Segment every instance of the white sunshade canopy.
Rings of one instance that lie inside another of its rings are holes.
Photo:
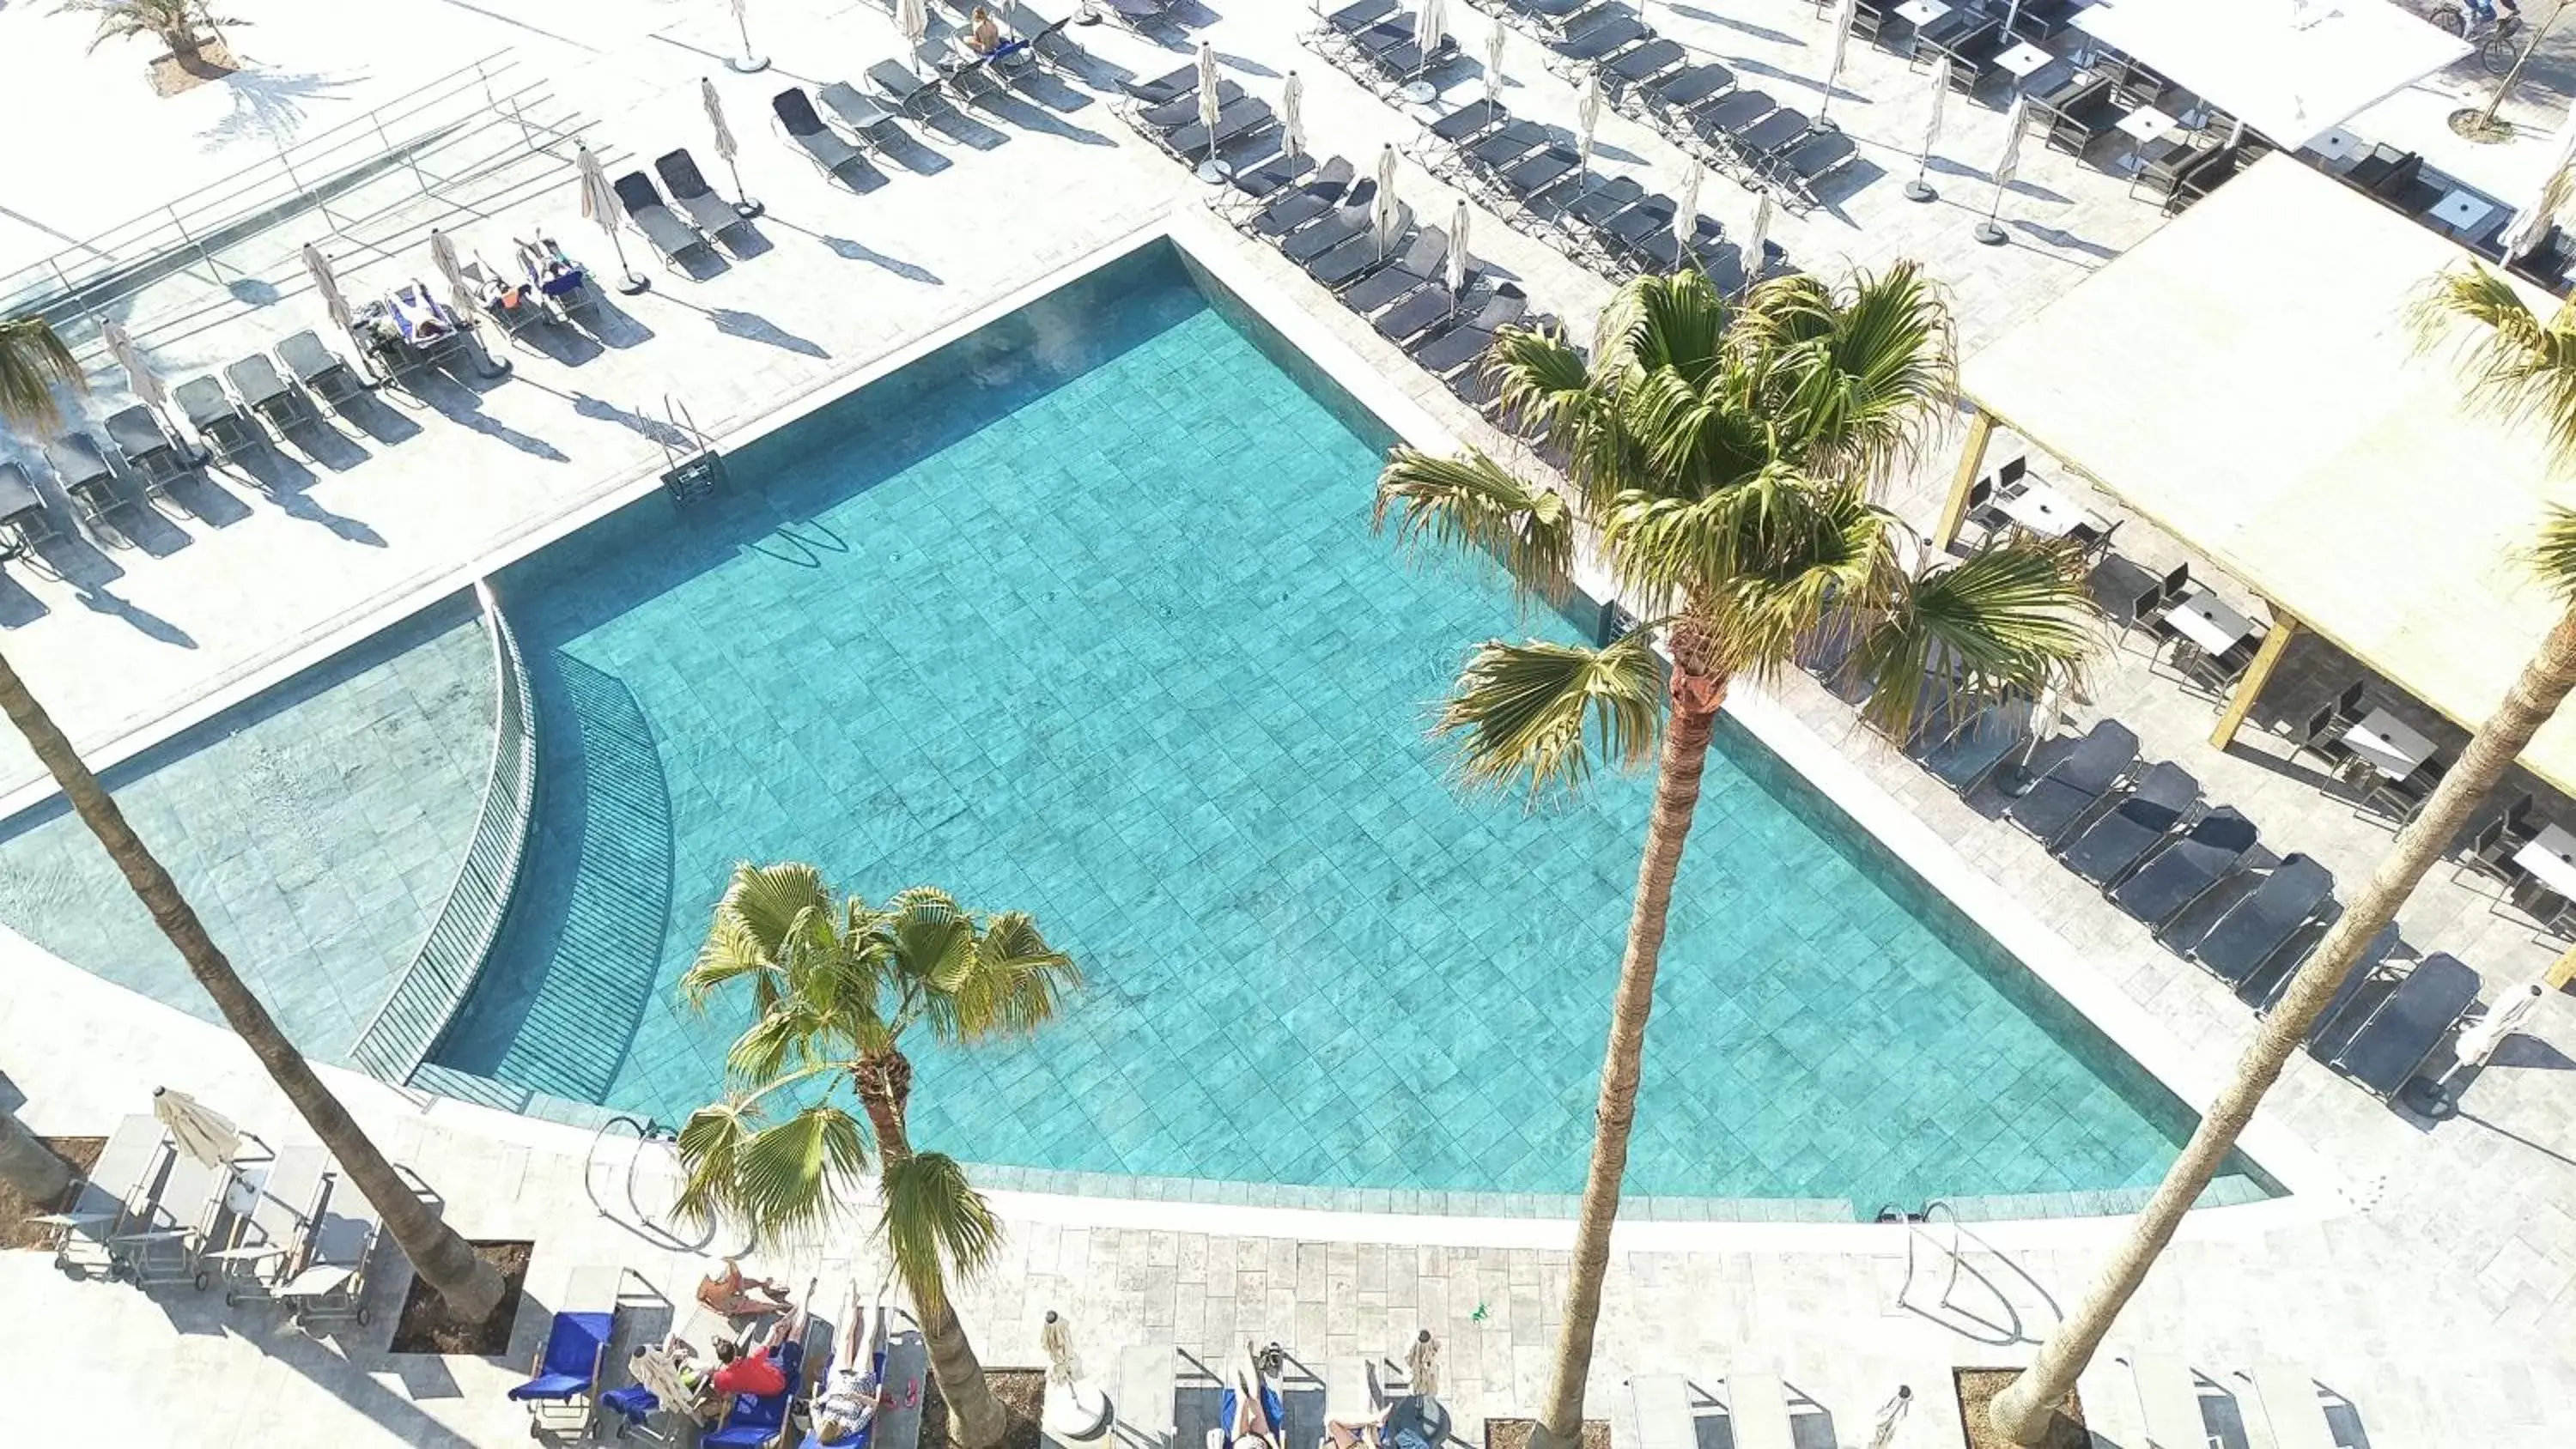
[[[2386,0],[2099,0],[2076,16],[2073,25],[2142,62],[2287,148],[2297,150],[2366,107],[2467,54],[2467,44]]]
[[[2263,159],[1962,365],[1962,388],[1983,411],[2212,561],[2231,581],[2211,581],[2239,605],[2251,593],[2466,728],[2484,722],[2562,611],[2526,560],[2551,503],[2576,505],[2576,475],[2553,466],[2540,424],[2500,417],[2468,400],[2455,337],[2424,348],[2407,314],[2431,278],[2473,260],[2459,245],[2285,154]],[[2576,712],[2563,712],[2540,730],[2521,762],[2562,790],[2576,791]],[[2545,317],[2557,301],[2517,282],[2516,290]]]

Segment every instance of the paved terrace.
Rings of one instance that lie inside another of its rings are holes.
[[[113,754],[326,641],[351,618],[474,570],[477,559],[611,494],[660,457],[635,415],[668,391],[722,432],[849,374],[1166,214],[1198,207],[1198,190],[1097,105],[998,123],[981,142],[932,138],[947,167],[856,199],[828,188],[759,129],[770,77],[736,81],[708,59],[732,48],[722,16],[621,9],[560,81],[634,153],[700,141],[693,83],[713,70],[734,106],[771,250],[697,283],[662,275],[596,354],[558,361],[520,352],[514,381],[405,414],[419,431],[268,493],[227,477],[230,523],[174,519],[171,546],[75,558],[70,581],[32,580],[4,645],[82,739]],[[2218,1384],[2264,1355],[2292,1356],[2352,1402],[2372,1446],[2563,1445],[2575,1429],[2576,1133],[2560,1078],[2576,1017],[2562,996],[2467,1091],[2463,1116],[2434,1126],[2394,1114],[2302,1058],[2271,1108],[2346,1186],[2281,1209],[2198,1217],[2114,1338],[2181,1354]],[[501,1361],[392,1359],[380,1347],[403,1275],[379,1279],[377,1328],[313,1342],[211,1300],[65,1283],[32,1254],[0,1259],[5,1360],[70,1395],[125,1390],[137,1362],[186,1390],[192,1441],[493,1444],[517,1437],[518,1416],[499,1399],[575,1267],[622,1262],[674,1295],[699,1271],[694,1250],[592,1210],[586,1135],[340,1077],[361,1113],[472,1235],[540,1240],[516,1349]],[[1203,1213],[1150,1203],[1011,1195],[1009,1261],[967,1304],[990,1361],[1033,1363],[1039,1311],[1070,1312],[1094,1364],[1122,1345],[1172,1343],[1206,1354],[1246,1335],[1285,1340],[1304,1360],[1393,1351],[1416,1324],[1446,1331],[1460,1418],[1525,1410],[1541,1392],[1563,1268],[1543,1226],[1237,1211],[1214,1237]],[[1635,1224],[1614,1267],[1593,1406],[1626,1431],[1625,1375],[1678,1369],[1715,1391],[1728,1368],[1779,1368],[1850,1443],[1899,1381],[1924,1398],[1905,1443],[1956,1444],[1946,1368],[2017,1361],[2086,1282],[2116,1222],[1991,1226],[1948,1306],[1934,1277],[1907,1290],[1903,1229]],[[2068,963],[2162,1052],[2185,1095],[2205,1097],[2251,1030],[2245,1011],[1992,819],[1995,800],[1952,801],[1817,690],[1793,683],[1763,728],[1921,861],[1952,863],[2065,943]],[[2156,224],[2117,182],[2032,146],[2008,208],[2016,244],[1989,251],[1966,240],[1983,188],[1967,166],[1936,172],[1945,200],[1916,208],[1896,195],[1921,89],[1898,61],[1857,49],[1835,112],[1890,174],[1773,233],[1808,268],[1919,256],[1954,287],[1967,347],[2000,333]],[[39,1131],[93,1131],[166,1078],[291,1141],[287,1113],[228,1037],[0,936],[16,987],[0,1007],[0,1060]],[[2356,881],[2386,836],[2309,781],[2265,766],[2277,750],[2250,732],[2227,758],[2207,751],[2209,707],[2131,654],[2107,661],[2087,710],[2113,712],[2265,827]],[[1365,158],[1414,127],[1294,46],[1302,7],[1232,12],[1206,29],[1256,94],[1292,65],[1307,77],[1313,146]],[[1790,95],[1821,68],[1821,26],[1803,5],[1766,0],[1740,15],[1657,5],[1652,20]],[[2534,972],[2554,950],[2439,875],[2406,916],[2410,946],[2458,951],[2496,987]],[[757,6],[785,79],[837,79],[890,48],[890,30],[868,8]],[[1607,287],[1486,217],[1475,243],[1563,316],[1587,318]],[[1460,435],[1503,443],[1349,319],[1319,306],[1322,324]],[[1668,187],[1679,159],[1652,136],[1605,118],[1600,158]],[[1514,109],[1570,122],[1574,96],[1516,41]],[[173,372],[238,354],[319,317],[290,286],[269,330],[227,334]],[[2135,1444],[2125,1378],[2106,1357],[2085,1396],[2114,1443]],[[1079,35],[1126,69],[1166,70],[1185,52],[1094,29]],[[1979,162],[1996,148],[1995,115],[1954,105],[1951,154]],[[1928,524],[1947,461],[1934,456],[1899,501]],[[1740,232],[1749,198],[1716,181],[1703,207]],[[1409,166],[1402,183],[1420,215],[1443,217],[1448,198]],[[564,202],[547,215],[594,265],[608,260]],[[1276,257],[1242,251],[1289,298],[1314,296]],[[794,1280],[847,1260],[830,1251],[766,1266]],[[519,217],[461,233],[497,251]],[[2133,527],[2122,538],[2151,567],[2167,562]],[[1659,1049],[1688,1045],[1667,1020]]]

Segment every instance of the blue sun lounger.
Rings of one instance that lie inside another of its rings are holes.
[[[2256,826],[2231,807],[2221,807],[2198,820],[2110,892],[2110,899],[2138,920],[2156,929],[2159,933],[2240,866],[2260,838]]]
[[[2364,1088],[2385,1099],[2396,1095],[2475,1001],[2480,985],[2479,974],[2446,952],[2423,958],[2366,1020],[2334,1059],[2333,1065]]]
[[[2233,986],[2243,986],[2331,901],[2335,883],[2332,873],[2304,854],[2293,854],[2267,875],[2253,891],[2234,903],[2189,950],[2188,955]]]
[[[785,1378],[785,1385],[778,1394],[759,1396],[738,1393],[728,1404],[722,1424],[700,1438],[701,1449],[764,1449],[783,1434],[788,1408],[798,1392],[805,1345],[792,1341],[780,1345],[775,1359]]]
[[[587,1438],[614,1325],[614,1293],[603,1302],[595,1298],[554,1314],[546,1343],[532,1363],[530,1378],[506,1391],[509,1400],[527,1405],[532,1437],[544,1428],[577,1429]],[[574,1274],[575,1282],[592,1277],[614,1285],[618,1280],[615,1274],[588,1272]]]
[[[2133,732],[2115,721],[2103,720],[2004,810],[2006,816],[2045,845],[2054,846],[2137,764],[2139,741]]]
[[[2160,762],[2147,772],[2133,792],[2110,811],[2095,820],[2059,853],[2063,863],[2085,880],[2109,890],[2179,825],[2200,794],[2196,779],[2172,762]]]
[[[1919,761],[1928,772],[1959,794],[1967,795],[2029,736],[2032,701],[2017,697],[1986,705],[1948,735],[1919,753]]]

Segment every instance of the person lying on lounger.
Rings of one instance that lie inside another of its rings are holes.
[[[1264,1350],[1246,1342],[1246,1357],[1229,1365],[1230,1379],[1221,1406],[1221,1425],[1209,1435],[1215,1449],[1284,1449],[1284,1406],[1276,1381],[1284,1367],[1285,1353],[1276,1343]]]
[[[846,1297],[833,1362],[817,1385],[814,1407],[815,1438],[826,1447],[854,1442],[866,1429],[884,1401],[873,1344],[876,1326],[870,1323],[860,1304],[858,1281],[853,1276]]]
[[[698,1301],[710,1310],[727,1318],[748,1317],[779,1311],[791,1306],[786,1285],[773,1280],[748,1280],[743,1273],[737,1258],[724,1258],[720,1271],[704,1278],[698,1288]]]
[[[1384,1427],[1394,1406],[1391,1402],[1372,1416],[1348,1420],[1327,1418],[1325,1432],[1326,1441],[1331,1449],[1382,1449]]]

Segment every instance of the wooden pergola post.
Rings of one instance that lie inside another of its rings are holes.
[[[1972,402],[1969,429],[1948,495],[1938,520],[1931,542],[1934,549],[1946,549],[1955,541],[1967,510],[1969,495],[1975,480],[1980,474],[1995,426],[1992,416]]]
[[[2278,662],[2299,630],[2297,619],[2275,608],[2272,627],[2260,645],[2219,718],[2209,741],[2213,748],[2224,751],[2229,747]]]
[[[2576,979],[2576,947],[2572,947],[2557,959],[2549,969],[2545,979],[2553,989],[2563,989]]]

